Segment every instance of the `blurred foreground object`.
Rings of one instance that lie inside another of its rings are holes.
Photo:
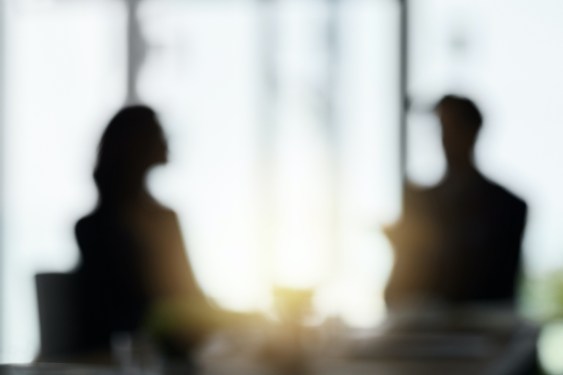
[[[235,336],[236,350],[210,350],[204,355],[200,352],[197,368],[189,367],[171,369],[163,368],[157,375],[187,374],[194,373],[205,375],[253,375],[279,373],[322,375],[362,375],[367,374],[390,375],[429,375],[441,374],[472,375],[536,375],[536,345],[538,330],[534,325],[517,317],[510,310],[462,307],[454,309],[428,308],[408,310],[392,315],[382,327],[374,331],[348,330],[347,334],[339,338],[342,342],[329,348],[323,345],[307,351],[306,366],[296,367],[285,366],[279,367],[275,363],[262,361],[256,355],[270,338],[259,333],[267,326],[253,332],[259,335],[259,340]],[[83,367],[52,365],[37,365],[29,367],[3,367],[0,373],[9,375],[94,374],[118,375],[123,373],[117,366],[95,367]],[[208,343],[214,347],[219,343]],[[244,345],[252,347],[245,350]]]
[[[282,373],[291,373],[295,374],[307,372],[308,359],[307,334],[307,330],[305,326],[305,320],[312,314],[312,299],[314,291],[310,289],[299,289],[280,287],[275,287],[273,291],[275,314],[277,322],[271,322],[270,333],[262,353],[266,361],[272,364]]]
[[[538,370],[537,353],[537,344],[539,329],[535,324],[519,317],[509,308],[498,308],[466,305],[453,308],[446,308],[435,306],[420,306],[416,308],[404,309],[391,315],[385,324],[373,334],[353,343],[351,353],[359,360],[369,360],[386,362],[397,361],[404,363],[428,362],[430,366],[420,366],[421,373],[490,374],[536,374]],[[434,372],[422,370],[434,367]],[[411,373],[406,371],[399,374]]]

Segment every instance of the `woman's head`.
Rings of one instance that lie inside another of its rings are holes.
[[[163,132],[155,112],[147,106],[138,105],[123,108],[113,117],[104,131],[98,149],[98,155],[94,174],[94,178],[102,200],[116,200],[125,199],[131,194],[143,188],[144,179],[149,169],[157,164],[164,164],[167,160],[167,147]]]

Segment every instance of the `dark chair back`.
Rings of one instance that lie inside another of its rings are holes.
[[[83,326],[81,319],[83,314],[81,301],[80,284],[77,273],[40,273],[35,276],[40,332],[40,348],[39,361],[62,361],[71,357],[80,350]]]

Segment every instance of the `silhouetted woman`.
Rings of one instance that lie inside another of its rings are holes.
[[[196,282],[186,254],[177,217],[174,211],[161,205],[148,191],[146,181],[148,173],[153,167],[167,163],[167,144],[161,127],[154,111],[146,106],[133,106],[122,109],[114,116],[105,130],[100,143],[94,174],[94,178],[99,196],[97,207],[92,213],[77,222],[76,235],[81,254],[81,261],[78,271],[83,284],[85,309],[83,325],[85,329],[84,338],[89,350],[110,349],[112,337],[119,333],[137,334],[141,331],[151,331],[169,353],[181,353],[196,343],[206,332],[205,322],[198,320],[202,309],[206,309],[206,301]]]

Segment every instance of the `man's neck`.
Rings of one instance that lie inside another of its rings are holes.
[[[478,170],[473,164],[469,164],[461,165],[449,165],[446,174],[444,181],[447,182],[463,182],[474,179],[476,177],[480,176],[480,172]]]

